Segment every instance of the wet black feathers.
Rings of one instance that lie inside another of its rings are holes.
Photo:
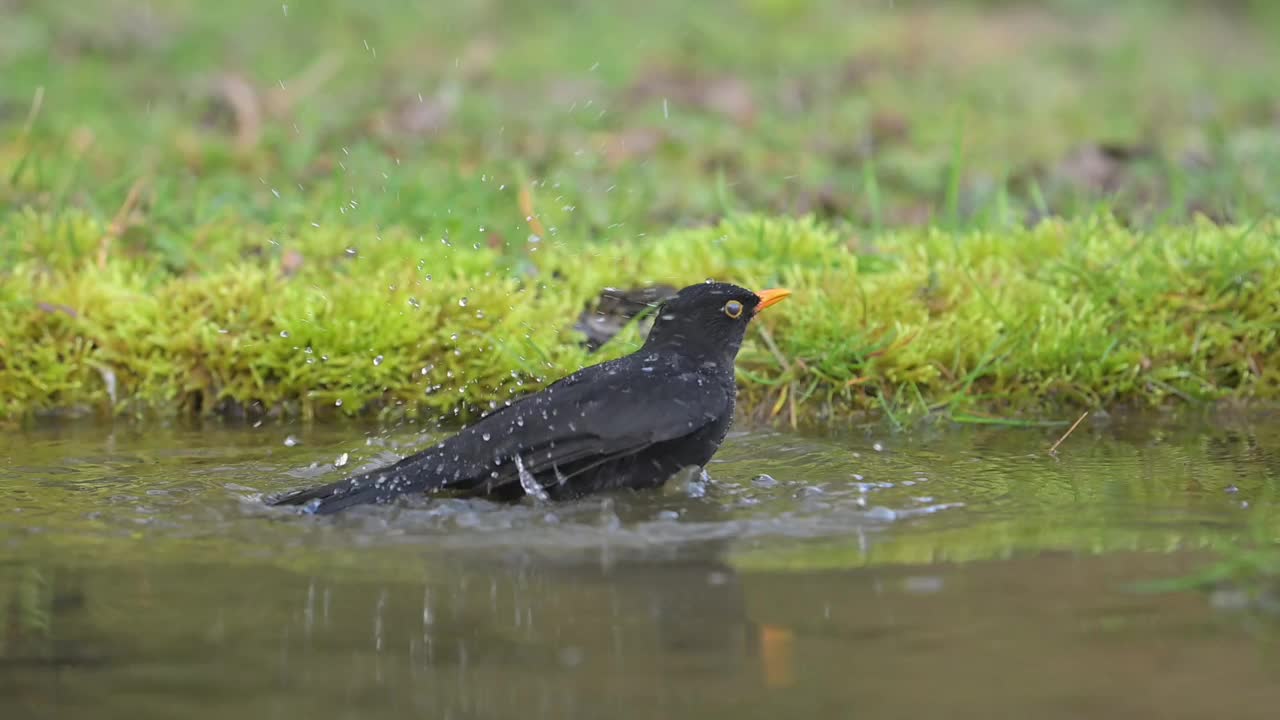
[[[272,501],[277,505],[305,505],[315,513],[332,513],[357,504],[387,502],[405,493],[443,492],[508,499],[531,493],[559,500],[617,487],[655,487],[686,466],[705,464],[718,448],[732,419],[735,392],[733,364],[751,312],[759,298],[752,292],[725,283],[688,287],[660,308],[644,347],[629,356],[587,367],[480,420],[442,442],[394,464],[331,484],[289,494]],[[722,308],[731,299],[747,306],[741,318],[729,318]]]

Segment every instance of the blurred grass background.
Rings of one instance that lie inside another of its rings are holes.
[[[90,4],[0,1],[0,179],[4,204],[56,213],[75,207],[118,222],[132,245],[170,254],[178,264],[198,252],[200,229],[227,218],[270,224],[406,225],[425,232],[481,233],[498,243],[528,234],[519,193],[525,187],[547,227],[573,240],[626,236],[709,222],[734,209],[800,214],[867,228],[897,225],[996,226],[1108,208],[1136,222],[1177,221],[1197,212],[1222,221],[1243,221],[1274,209],[1280,199],[1280,98],[1273,75],[1280,62],[1280,11],[1268,2],[891,2],[887,0],[712,0],[700,3],[489,0],[461,3],[312,0],[307,2],[106,0]]]
[[[575,312],[606,284],[694,281],[714,272],[742,282],[797,284],[811,298],[778,315],[774,347],[747,346],[744,382],[766,406],[794,413],[797,394],[831,407],[962,412],[980,405],[1038,405],[1047,397],[1087,406],[1125,401],[1274,395],[1276,238],[1270,216],[1280,202],[1280,10],[1271,2],[762,0],[591,2],[583,0],[441,2],[109,0],[90,4],[0,0],[0,317],[0,382],[8,418],[61,407],[150,405],[185,410],[292,403],[306,414],[345,399],[345,413],[387,402],[440,410],[497,399],[587,360],[567,333]],[[459,346],[472,351],[464,382],[419,371]],[[298,340],[304,327],[340,341],[341,353]],[[495,337],[516,337],[518,349],[492,355]],[[311,353],[343,359],[320,375]],[[759,222],[760,240],[744,212],[783,217]],[[789,257],[797,244],[811,248],[811,261]],[[460,312],[457,298],[489,298]],[[458,326],[480,334],[458,346]],[[1052,215],[1069,223],[1033,229]]]

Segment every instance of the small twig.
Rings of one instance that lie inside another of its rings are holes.
[[[522,184],[518,193],[518,203],[521,211],[524,215],[527,223],[532,231],[540,238],[546,238],[546,232],[544,227],[538,218],[535,213],[531,187],[530,184]]]
[[[35,89],[33,100],[22,130],[21,137],[26,138],[31,132],[42,108],[45,92],[44,86],[40,86]]]
[[[1090,413],[1086,410],[1053,445],[1048,451],[1050,455],[1055,455],[1057,449],[1072,433],[1088,415]]]
[[[267,112],[274,117],[284,116],[303,100],[317,92],[343,69],[344,61],[343,57],[335,53],[330,53],[320,57],[299,74],[279,88],[275,89],[266,96],[265,103]]]
[[[760,333],[767,347],[771,353],[778,361],[784,370],[789,373],[792,369],[790,363],[783,353],[779,349],[767,327],[762,324],[759,327]]]
[[[223,101],[229,106],[234,117],[236,134],[235,144],[238,149],[244,151],[256,146],[261,134],[263,123],[263,112],[262,101],[256,88],[245,78],[236,74],[226,74],[219,80],[218,89]]]
[[[792,375],[792,365],[781,351],[765,326],[761,324],[760,331],[767,347],[780,364],[787,375]],[[797,410],[795,396],[795,383],[793,379],[788,385],[786,394],[788,405],[790,425],[793,429],[797,427]]]
[[[788,399],[790,415],[790,426],[794,431],[798,426],[798,417],[796,395],[796,385],[794,381],[790,384],[790,391]]]
[[[129,216],[132,212],[146,183],[145,178],[138,178],[131,187],[124,201],[100,241],[97,261],[99,268],[105,267],[112,242],[124,232],[127,227]]]

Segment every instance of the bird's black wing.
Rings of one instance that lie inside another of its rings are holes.
[[[732,387],[697,371],[647,371],[616,361],[588,368],[479,421],[433,447],[391,465],[328,485],[304,490],[276,499],[273,504],[308,505],[312,511],[325,514],[358,504],[387,502],[400,495],[450,489],[473,491],[495,489],[521,481],[521,467],[531,476],[582,463],[603,462],[640,451],[652,445],[688,435],[719,419],[730,408]]]
[[[536,419],[544,424],[538,432],[529,435],[511,434],[511,440],[502,443],[495,455],[501,462],[486,470],[482,483],[492,488],[520,480],[520,467],[528,474],[522,482],[527,483],[530,475],[555,474],[560,482],[571,480],[575,475],[611,460],[640,452],[654,445],[690,435],[717,421],[731,409],[733,387],[700,373],[686,372],[651,376],[620,375],[590,384],[573,393],[568,412],[560,399],[544,403],[539,400],[531,404]]]

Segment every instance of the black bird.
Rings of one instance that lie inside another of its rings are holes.
[[[686,467],[703,467],[718,449],[732,421],[736,392],[734,362],[752,316],[792,294],[779,288],[755,293],[731,284],[710,282],[685,288],[661,305],[643,347],[630,355],[582,369],[483,418],[435,446],[392,464],[329,485],[296,491],[271,501],[273,505],[304,505],[311,513],[328,514],[359,504],[390,502],[401,494],[444,493],[456,496],[512,500],[527,494],[555,500],[568,499],[615,488],[655,488]]]

